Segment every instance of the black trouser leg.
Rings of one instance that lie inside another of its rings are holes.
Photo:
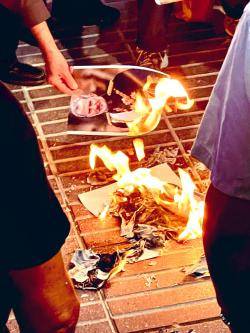
[[[0,331],[1,333],[5,333],[9,332],[6,326],[5,325],[8,319],[11,310],[13,298],[12,295],[12,286],[9,278],[6,272],[0,272],[0,300],[1,298],[0,305]]]
[[[249,331],[250,323],[249,309],[250,289],[250,214],[250,201],[230,197],[219,191],[211,185],[208,191],[206,199],[206,210],[204,222],[204,247],[209,268],[216,292],[218,302],[221,307],[222,312],[231,324],[231,329],[233,333],[245,333]]]
[[[68,1],[62,0],[53,0],[52,5],[52,15],[58,20],[67,24],[74,25],[91,25],[96,24],[102,26],[106,26],[111,25],[120,17],[120,12],[116,9],[112,7],[105,5],[102,1],[98,0],[71,0],[70,4],[69,6]]]
[[[172,11],[173,5],[158,5],[152,0],[137,0],[138,6],[137,44],[141,48],[145,50],[150,51],[157,52],[166,49],[167,22],[170,15]]]
[[[243,11],[249,0],[221,0],[221,3],[227,15],[235,19],[239,19],[243,13]]]
[[[19,34],[23,27],[20,18],[4,7],[4,6],[0,5],[0,32],[1,36],[0,51],[0,69],[4,67],[8,66],[13,63],[16,59],[16,50],[18,45],[19,39]]]

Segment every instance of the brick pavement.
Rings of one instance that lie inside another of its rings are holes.
[[[81,309],[77,332],[119,333],[134,332],[162,333],[174,331],[174,327],[180,332],[213,333],[225,333],[229,331],[218,318],[219,310],[215,300],[213,287],[210,280],[202,281],[186,281],[182,268],[198,261],[203,251],[201,241],[197,240],[184,244],[170,243],[169,248],[163,256],[154,260],[154,265],[147,261],[127,266],[126,271],[112,280],[108,287],[99,292],[78,292],[81,303]],[[119,227],[117,221],[108,221],[101,223],[80,205],[77,195],[81,192],[90,190],[86,180],[89,171],[88,160],[89,145],[93,142],[104,142],[113,149],[129,150],[132,146],[132,139],[82,136],[65,136],[69,98],[57,91],[48,84],[37,87],[10,87],[13,92],[23,105],[36,130],[41,148],[48,177],[56,193],[72,224],[72,230],[63,249],[66,265],[76,247],[92,247],[100,251],[112,250],[125,241],[119,235]],[[170,24],[167,38],[170,45],[170,65],[167,72],[181,78],[187,87],[190,94],[196,102],[192,109],[177,115],[170,115],[167,120],[162,120],[160,126],[152,133],[144,137],[146,156],[150,156],[155,147],[179,147],[178,162],[190,168],[197,185],[201,188],[206,186],[208,173],[196,169],[189,156],[189,152],[214,83],[230,42],[224,34],[216,34],[212,26],[206,25],[189,25],[173,20]],[[115,27],[101,31],[95,26],[65,30],[57,43],[65,56],[71,64],[96,64],[113,63],[134,64],[135,60],[136,14],[135,1],[107,1],[122,11],[121,20]],[[40,67],[44,65],[40,50],[21,42],[18,52],[20,59]],[[11,316],[9,323],[12,332],[18,332],[14,318]],[[148,278],[152,280],[152,284],[147,284]]]

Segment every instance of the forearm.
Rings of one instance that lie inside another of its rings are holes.
[[[77,84],[72,76],[70,70],[71,70],[66,60],[58,48],[53,38],[46,22],[43,22],[38,24],[31,27],[31,31],[34,36],[37,40],[45,61],[47,76],[47,80],[60,91],[67,94],[72,94],[74,90],[78,88]]]
[[[59,51],[51,33],[46,22],[45,21],[43,22],[38,24],[34,26],[30,29],[33,35],[36,39],[38,43],[42,53],[45,58],[45,60],[52,54]]]

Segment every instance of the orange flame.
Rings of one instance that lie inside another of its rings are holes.
[[[136,138],[138,139],[134,139],[133,142],[134,147],[136,154],[138,160],[140,161],[145,158],[144,145],[144,143],[142,139]]]
[[[182,85],[178,80],[169,78],[161,78],[157,83],[155,87],[154,97],[145,99],[139,92],[136,97],[136,101],[134,107],[138,117],[134,120],[128,123],[127,125],[129,129],[129,135],[134,136],[142,135],[151,131],[155,129],[158,125],[161,119],[162,111],[172,112],[173,111],[168,103],[169,98],[174,98],[175,100],[174,104],[176,109],[185,110],[191,108],[194,102],[194,101],[190,99],[186,91]],[[153,81],[152,77],[149,76],[147,81],[143,88],[143,92],[148,92]],[[185,103],[178,100],[180,98],[186,101]]]
[[[89,160],[91,168],[94,169],[96,160],[97,157],[101,158],[107,168],[111,171],[117,171],[113,178],[117,181],[118,188],[122,188],[130,195],[136,188],[142,193],[144,193],[145,189],[151,193],[155,202],[176,215],[183,218],[187,221],[186,226],[182,232],[178,236],[179,241],[199,238],[202,234],[202,225],[204,210],[204,203],[195,197],[195,186],[189,174],[181,169],[178,170],[181,182],[181,189],[162,181],[152,175],[149,168],[139,168],[133,171],[130,170],[128,156],[120,151],[113,153],[110,149],[105,146],[101,147],[92,144],[91,147]],[[107,206],[101,215],[102,220],[106,216],[108,209]]]
[[[90,147],[90,151],[89,160],[91,169],[95,169],[96,159],[97,157],[101,158],[104,164],[110,171],[114,171],[117,170],[117,174],[112,177],[116,180],[119,180],[123,175],[130,172],[129,163],[129,159],[127,155],[120,151],[113,153],[107,146],[99,147],[93,143]]]

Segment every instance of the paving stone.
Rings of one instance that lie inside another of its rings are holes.
[[[179,333],[229,333],[230,331],[228,327],[221,321],[223,320],[217,319],[219,320],[206,321],[199,323],[195,323],[188,325],[180,325],[182,326],[177,325],[178,329],[177,327]],[[174,328],[174,326],[171,330],[171,328],[164,328],[153,330],[148,331],[147,333],[169,333],[173,332]]]
[[[100,322],[102,323],[98,323],[81,326],[80,323],[77,327],[75,332],[78,333],[113,333],[108,322]]]
[[[89,304],[85,305],[81,305],[80,310],[79,318],[78,322],[80,323],[86,321],[90,321],[104,319],[106,316],[102,305],[100,304]]]
[[[137,293],[130,295],[125,295],[122,297],[111,299],[108,303],[110,309],[113,315],[123,314],[138,311],[142,311],[151,309],[155,309],[167,306],[175,305],[180,304],[184,304],[193,301],[205,299],[216,296],[211,281],[198,282],[199,283],[176,286],[171,288],[163,289],[158,286],[159,290],[147,291],[148,292]],[[146,278],[145,281],[146,284]]]
[[[218,316],[220,312],[219,308],[215,300],[211,298],[211,300],[200,301],[182,305],[157,309],[150,312],[146,312],[131,314],[128,316],[123,315],[114,317],[117,326],[120,333],[125,333],[132,332],[141,331],[156,327],[171,325],[175,323],[182,323],[214,317]]]

